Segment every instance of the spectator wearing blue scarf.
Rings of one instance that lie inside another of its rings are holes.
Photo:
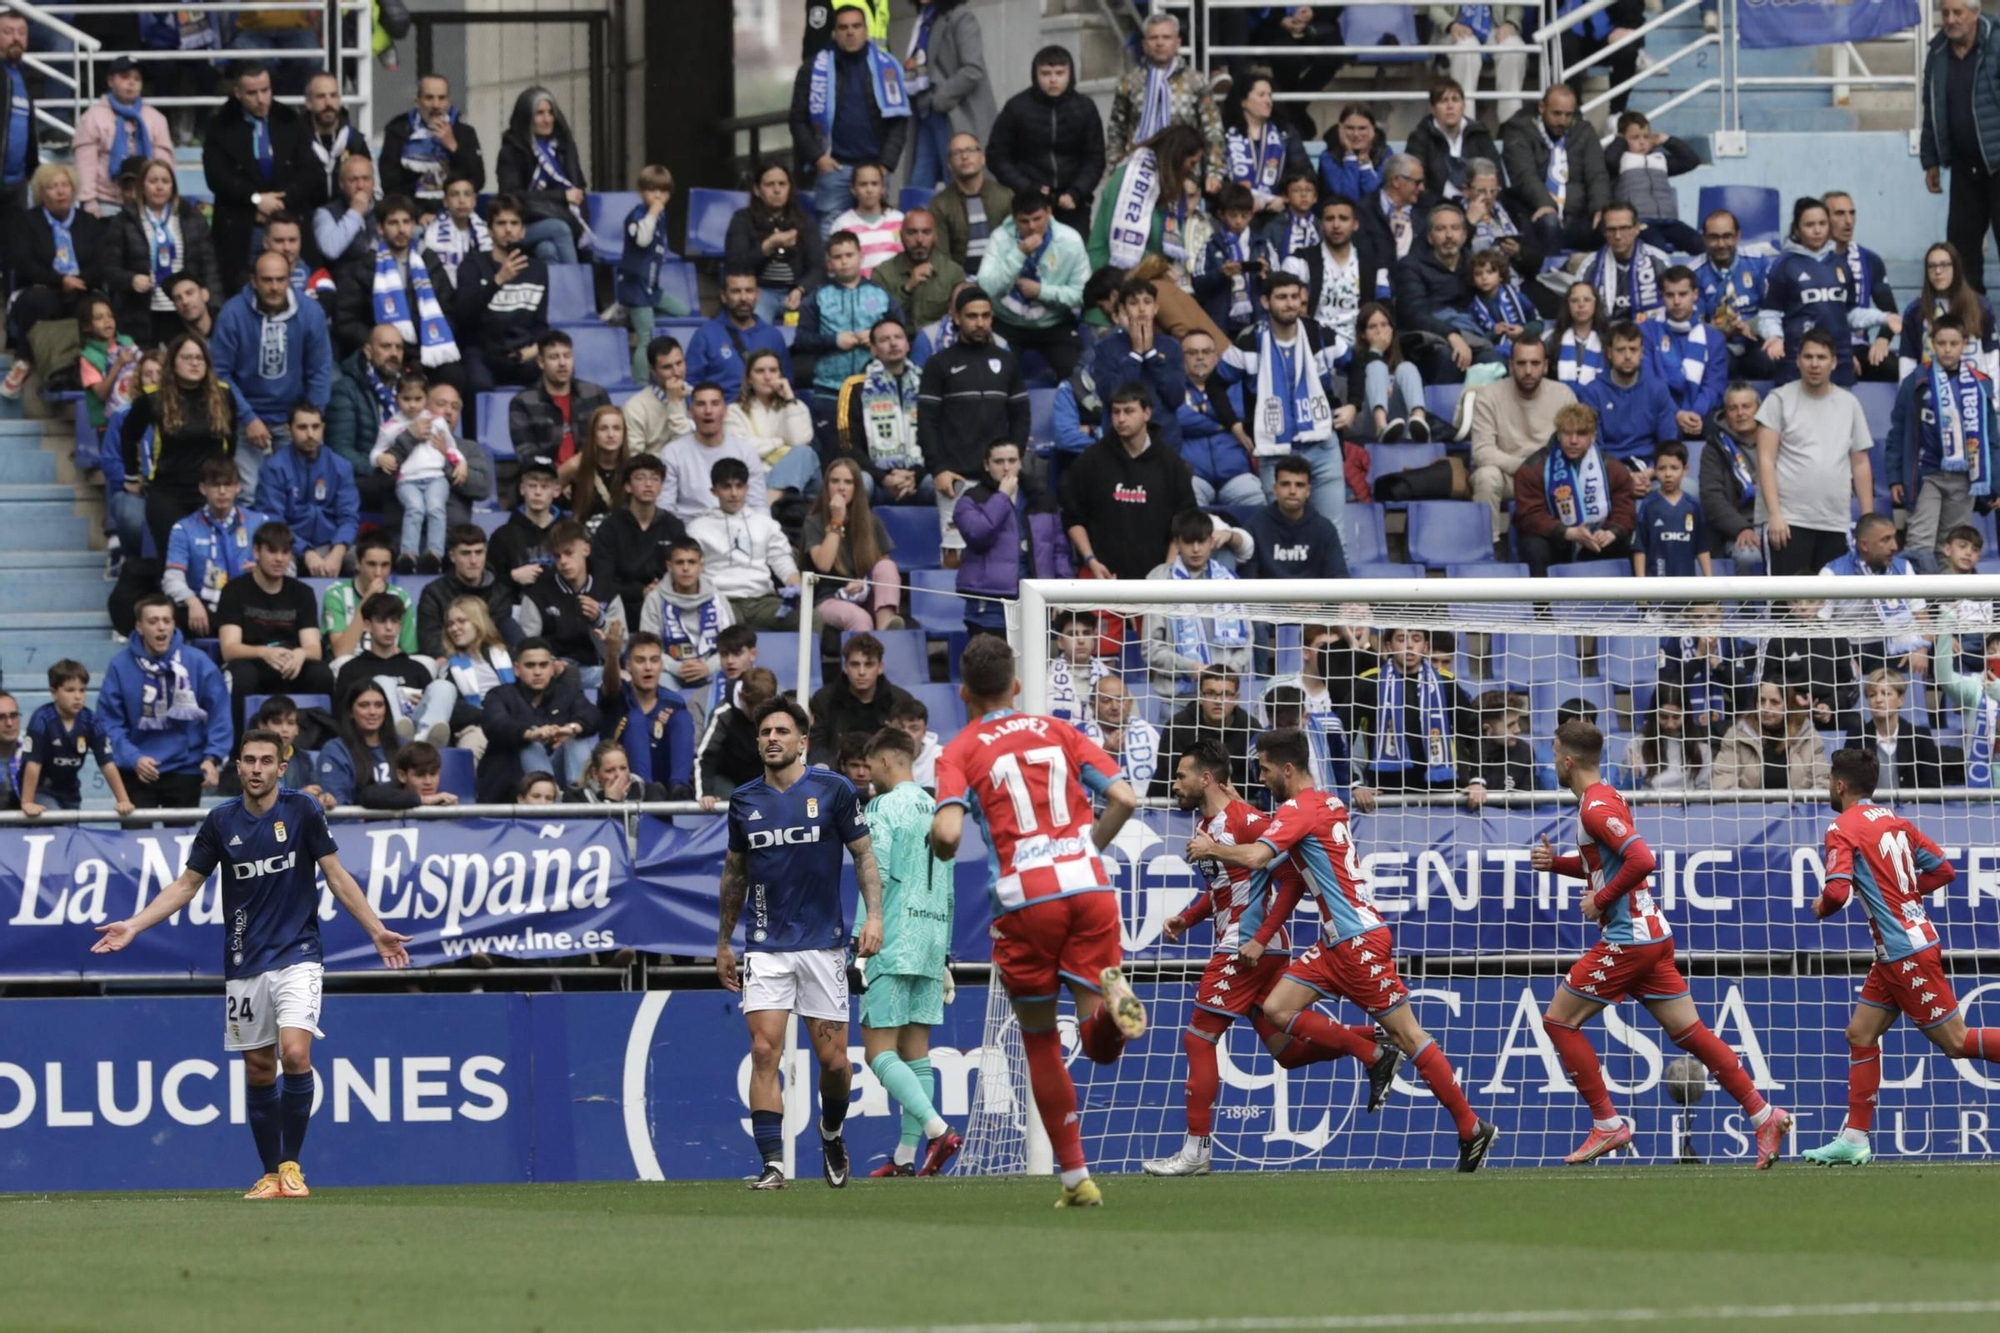
[[[900,162],[910,131],[913,114],[897,60],[869,42],[867,18],[858,4],[838,4],[833,20],[833,45],[812,55],[800,68],[794,82],[789,117],[798,172],[813,180],[815,201],[823,227],[853,204],[849,184],[853,167],[863,162],[893,165]]]
[[[213,198],[212,230],[225,289],[217,295],[231,296],[245,285],[254,256],[262,249],[257,240],[265,219],[305,199],[305,187],[320,168],[307,146],[308,121],[297,109],[274,100],[269,68],[254,59],[237,66],[233,98],[210,119],[203,132],[203,172]]]
[[[135,60],[123,55],[108,66],[107,91],[79,120],[74,145],[76,166],[81,179],[82,202],[101,218],[117,214],[123,203],[117,180],[128,159],[155,160],[174,166],[174,147],[166,116],[142,101],[143,77]]]
[[[1993,382],[1965,355],[1969,337],[1961,320],[1945,315],[1931,323],[1932,358],[1929,365],[1903,379],[1893,409],[1885,459],[1894,503],[1909,510],[1906,546],[1912,557],[1933,565],[1947,533],[1971,520],[1975,499],[1991,494],[1995,421]]]
[[[17,400],[31,368],[29,333],[41,321],[71,318],[76,298],[101,282],[101,223],[77,205],[75,171],[67,164],[49,163],[37,168],[29,186],[35,207],[11,221],[9,249],[13,257],[14,303],[10,322],[17,331],[14,342],[15,360],[4,382],[0,382],[0,397]]]
[[[221,288],[210,226],[199,208],[179,197],[174,168],[154,160],[142,167],[139,199],[104,221],[103,279],[123,330],[161,345],[184,327],[168,289],[175,274],[188,273],[205,289]]]
[[[390,121],[383,129],[379,173],[385,193],[408,194],[417,200],[426,220],[443,210],[445,189],[453,179],[470,180],[476,192],[484,189],[487,177],[477,128],[463,121],[451,100],[451,83],[441,74],[425,74],[419,78],[414,108]]]
[[[525,247],[546,263],[578,263],[578,243],[589,238],[581,210],[588,190],[575,137],[565,115],[546,88],[530,87],[517,98],[497,159],[496,172],[499,191],[519,196],[526,211]]]
[[[1711,556],[1733,558],[1738,575],[1762,573],[1765,565],[1761,535],[1754,518],[1758,493],[1757,416],[1762,401],[1754,385],[1738,380],[1725,387],[1721,408],[1710,415],[1699,474],[1699,490],[1710,538]]]
[[[28,196],[27,183],[41,163],[33,123],[33,101],[25,82],[23,60],[28,44],[27,18],[17,13],[0,14],[0,69],[6,77],[0,80],[0,208],[17,209],[24,207]]]

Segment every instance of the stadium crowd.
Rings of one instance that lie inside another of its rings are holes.
[[[434,74],[373,145],[346,118],[333,74],[304,77],[305,111],[274,99],[285,71],[245,60],[200,139],[211,208],[179,197],[169,128],[142,103],[145,70],[121,60],[72,167],[0,135],[0,186],[15,198],[13,364],[0,393],[80,393],[106,484],[113,625],[130,639],[87,717],[60,705],[74,662],[50,673],[60,736],[84,725],[123,805],[188,806],[217,781],[247,722],[297,736],[297,780],[329,806],[451,803],[465,754],[478,800],[718,798],[757,772],[747,710],[797,680],[763,633],[824,629],[828,683],[812,694],[814,760],[865,772],[856,738],[893,723],[920,740],[920,776],[961,717],[931,716],[925,635],[996,633],[1023,577],[1170,579],[1332,578],[1448,567],[1453,574],[1972,573],[1984,552],[1996,334],[1973,262],[1945,242],[1927,252],[1923,293],[1900,304],[1843,191],[1796,199],[1780,254],[1751,254],[1730,212],[1680,218],[1671,182],[1697,155],[1627,110],[1607,138],[1561,84],[1517,109],[1521,72],[1500,66],[1496,123],[1474,114],[1479,56],[1456,55],[1401,152],[1365,104],[1340,108],[1316,163],[1282,90],[1304,86],[1296,60],[1209,76],[1188,64],[1173,17],[1146,19],[1138,60],[1101,120],[1062,47],[1037,52],[1027,87],[1002,100],[963,5],[927,0],[905,58],[886,48],[885,6],[834,3],[796,75],[790,161],[763,161],[727,230],[711,315],[667,236],[672,174],[644,167],[620,233],[593,232],[578,140],[548,89],[524,89],[491,155]],[[1270,681],[1270,635],[1240,615],[1069,616],[1051,649],[1057,712],[1077,719],[1162,795],[1174,754],[1216,733],[1243,767],[1257,726],[1305,719],[1333,784],[1365,809],[1379,791],[1549,789],[1517,695],[1464,682],[1470,647],[1422,631],[1306,626],[1300,671]],[[1951,699],[1984,720],[2000,696],[1978,616],[1882,598],[1883,637],[1835,654],[1824,639],[1669,639],[1624,762],[1649,787],[1818,786],[1824,732],[1878,745],[1906,787],[1990,773],[1990,727],[1968,720],[1965,746],[1938,744],[1917,701]],[[1444,501],[1461,528],[1457,559],[1387,566],[1383,508]],[[1896,386],[1880,487],[1857,381]],[[25,809],[73,803],[76,768],[12,784]],[[0,15],[0,65],[19,70],[21,19]],[[557,319],[577,283],[615,308]],[[630,342],[608,360],[595,336],[607,323]],[[955,591],[964,622],[929,611]]]

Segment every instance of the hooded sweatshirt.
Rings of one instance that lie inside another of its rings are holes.
[[[240,391],[261,420],[271,425],[286,426],[291,406],[304,400],[324,411],[332,388],[333,352],[326,318],[316,301],[301,302],[297,294],[287,289],[285,309],[273,314],[259,307],[254,287],[247,286],[226,304],[216,319],[212,348],[216,373]]]
[[[193,649],[177,630],[164,654],[157,657],[147,652],[140,633],[130,635],[126,651],[116,655],[107,667],[96,712],[110,742],[114,761],[129,775],[142,757],[151,757],[163,773],[186,773],[196,770],[204,758],[221,764],[232,750],[233,736],[228,693],[222,674],[206,653]],[[164,727],[152,729],[141,726],[147,711],[147,686],[156,685],[154,707],[163,712],[174,689],[176,661],[197,706],[206,718],[166,719]],[[142,663],[158,666],[158,671],[147,670]]]
[[[670,666],[670,679],[680,679],[673,667],[689,659],[701,660],[710,680],[721,670],[715,641],[720,632],[735,623],[732,606],[710,578],[703,574],[693,594],[676,592],[670,579],[663,577],[646,599],[640,613],[639,629],[661,636]],[[684,682],[690,690],[696,685]]]
[[[1065,470],[1060,486],[1064,523],[1086,527],[1092,546],[1090,553],[1120,578],[1143,579],[1166,555],[1173,515],[1196,505],[1191,472],[1186,463],[1154,436],[1141,454],[1132,458],[1118,438],[1108,436],[1085,451]]]

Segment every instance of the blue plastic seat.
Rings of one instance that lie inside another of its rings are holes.
[[[1426,571],[1423,565],[1392,562],[1365,562],[1350,565],[1350,576],[1357,579],[1387,579],[1398,578],[1421,579],[1426,577]]]
[[[926,634],[924,630],[873,630],[871,633],[882,643],[884,675],[891,683],[907,689],[915,684],[928,683],[930,676]],[[843,655],[847,644],[858,632],[852,631],[842,634]]]
[[[598,312],[595,300],[593,272],[589,264],[549,264],[549,320],[558,326],[571,323],[596,321]]]
[[[595,252],[599,261],[615,265],[622,255],[625,221],[632,211],[643,203],[643,197],[635,191],[593,192],[587,195],[585,209],[589,231],[605,244]]]
[[[1567,640],[1563,635],[1511,632],[1495,636],[1495,679],[1517,686],[1529,686],[1562,678]],[[1572,661],[1568,674],[1576,675],[1577,669]]]
[[[690,314],[698,316],[702,308],[700,299],[697,272],[693,264],[685,260],[671,259],[664,262],[661,269],[660,281],[663,292],[676,296],[681,300]],[[659,331],[656,325],[656,336]]]
[[[1455,420],[1457,405],[1464,389],[1462,384],[1426,385],[1425,406],[1427,413],[1432,419],[1432,439],[1437,440],[1449,433],[1448,429]]]
[[[799,639],[797,631],[765,631],[758,634],[756,666],[767,668],[773,672],[781,692],[799,691],[801,697],[807,697],[822,685],[822,669],[817,645],[808,655],[810,673],[808,685],[800,689],[798,679],[798,656]]]
[[[1339,527],[1344,555],[1351,568],[1356,563],[1383,562],[1388,559],[1383,505],[1350,503],[1345,507]]]
[[[1491,507],[1482,501],[1413,501],[1408,508],[1408,542],[1411,558],[1428,566],[1438,567],[1490,559],[1493,552],[1493,516]]]
[[[441,760],[439,790],[453,794],[464,804],[476,801],[475,760],[472,750],[461,747],[447,746],[440,749]]]
[[[1415,22],[1416,9],[1405,5],[1373,4],[1354,4],[1339,9],[1342,44],[1347,46],[1383,48],[1383,52],[1351,57],[1357,63],[1404,63],[1416,61],[1428,62],[1432,57],[1421,53],[1396,54],[1394,48],[1415,46],[1418,40]]]
[[[625,329],[592,322],[558,326],[573,339],[576,378],[608,388],[612,386],[624,387],[631,384],[631,368],[630,343]]]
[[[1739,246],[1763,244],[1775,247],[1780,243],[1782,220],[1780,191],[1771,187],[1746,185],[1713,185],[1701,187],[1698,198],[1698,213],[1694,223],[1698,226],[1716,209],[1726,209],[1737,218],[1740,229]]]
[[[1030,414],[1029,441],[1033,444],[1050,444],[1054,442],[1053,411],[1053,401],[1056,391],[1052,388],[1037,388],[1028,390]]]
[[[936,569],[941,566],[941,530],[935,505],[879,505],[871,511],[880,519],[894,544],[893,558],[900,570]]]
[[[1602,730],[1612,730],[1612,688],[1609,682],[1572,679],[1560,679],[1531,685],[1529,689],[1531,733],[1538,737],[1552,736],[1555,729],[1555,713],[1561,704],[1572,699],[1582,699],[1597,709],[1597,722]]]
[[[477,395],[475,411],[476,440],[497,460],[513,460],[517,456],[511,440],[508,410],[509,402],[520,390],[510,389],[483,392]]]
[[[1591,560],[1553,564],[1548,567],[1547,576],[1553,578],[1632,577],[1632,569],[1629,560]]]
[[[480,527],[490,537],[508,521],[510,514],[499,511],[474,511],[471,516],[473,523]]]
[[[941,569],[906,570],[905,576],[910,588],[909,604],[913,621],[927,631],[946,634],[964,630],[966,601],[958,595],[956,587],[957,570]]]
[[[1892,414],[1899,384],[1858,381],[1851,387],[1863,410],[1870,436],[1877,446],[1871,455],[1871,460],[1878,474],[1885,473],[1882,444],[1887,438]]]
[[[332,713],[332,701],[330,696],[323,694],[288,694],[299,710],[317,708]],[[244,701],[244,716],[246,723],[255,717],[266,701],[274,695],[285,692],[278,691],[272,693],[249,695]]]
[[[1529,567],[1523,563],[1488,560],[1474,561],[1446,565],[1447,576],[1452,579],[1491,578],[1529,578]]]
[[[1425,466],[1442,459],[1446,451],[1442,442],[1425,443],[1373,444],[1367,447],[1370,460],[1368,478],[1371,485],[1381,477]]]
[[[724,255],[728,225],[735,212],[749,206],[749,192],[696,187],[689,190],[686,251],[690,257],[720,259]],[[800,202],[808,202],[809,195]]]
[[[966,707],[955,683],[926,683],[904,686],[913,695],[924,704],[928,711],[930,729],[939,735],[941,743],[946,743],[966,726],[967,716]]]

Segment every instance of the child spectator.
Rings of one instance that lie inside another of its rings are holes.
[[[1203,254],[1192,272],[1193,294],[1211,320],[1232,340],[1257,317],[1261,296],[1260,278],[1270,264],[1249,228],[1256,209],[1250,187],[1237,182],[1224,188],[1217,210],[1222,224],[1211,232]],[[1313,229],[1311,179],[1306,177],[1301,191],[1307,202],[1306,233],[1316,244],[1317,232]]]
[[[1661,687],[1678,690],[1690,729],[1709,740],[1719,736],[1733,715],[1749,702],[1745,692],[1757,675],[1745,643],[1724,631],[1722,607],[1716,603],[1693,603],[1685,611],[1693,633],[1661,638],[1658,677]],[[1764,668],[1790,671],[1790,664],[1773,661]]]
[[[906,624],[898,612],[901,594],[900,571],[890,556],[895,544],[869,506],[861,465],[849,458],[836,458],[827,465],[820,491],[803,524],[799,545],[819,576],[814,588],[814,613],[827,626],[843,630],[900,629]]]
[[[836,231],[825,241],[827,280],[803,299],[793,346],[794,354],[817,356],[812,385],[816,395],[831,405],[845,380],[862,371],[870,357],[868,333],[879,319],[898,311],[893,301],[880,287],[862,280],[860,242],[852,232]]]
[[[589,570],[590,541],[581,524],[565,519],[550,531],[547,546],[555,561],[551,573],[525,589],[515,614],[526,635],[544,640],[558,657],[580,671],[581,686],[588,691],[600,687],[604,658],[603,636],[611,626],[624,627],[624,610],[621,598],[604,593]]]
[[[874,796],[866,753],[871,733],[849,732],[839,738],[832,768],[846,777],[855,788],[859,798],[865,802]]]
[[[911,764],[913,780],[928,791],[935,791],[935,765],[941,753],[941,740],[937,732],[929,728],[928,708],[920,698],[913,696],[891,708],[890,725],[908,736],[914,744],[916,752]]]
[[[665,214],[675,188],[672,174],[664,165],[648,164],[641,168],[637,184],[641,200],[624,219],[625,243],[617,263],[614,284],[614,299],[625,308],[634,338],[633,381],[642,384],[648,380],[646,354],[658,316],[677,318],[691,313],[680,295],[666,290],[662,280],[673,257],[668,242]]]
[[[1023,469],[1021,446],[1008,439],[989,441],[984,454],[984,476],[957,497],[951,518],[965,544],[956,580],[969,633],[1004,633],[1004,608],[1000,600],[1017,598],[1021,577],[1072,578],[1068,543],[1054,496]]]
[[[910,697],[907,692],[886,679],[883,672],[883,645],[873,634],[865,631],[847,639],[842,651],[842,674],[813,694],[810,710],[813,722],[808,736],[814,763],[829,763],[835,756],[838,738],[852,731],[868,735],[888,724],[893,709]]]
[[[1679,687],[1664,682],[1656,688],[1651,709],[1634,744],[1628,749],[1628,768],[1633,782],[1647,790],[1662,791],[1708,790],[1711,786],[1713,757],[1706,728],[1690,725],[1685,698]]]
[[[1907,695],[1907,680],[1900,672],[1880,667],[1864,677],[1863,695],[1868,717],[1862,732],[1848,737],[1844,748],[1862,750],[1873,744],[1881,767],[1876,792],[1889,793],[1920,788],[1937,788],[1945,785],[1939,747],[1928,728],[1905,720],[1901,715]]]
[[[1474,316],[1493,342],[1497,357],[1504,362],[1510,360],[1513,340],[1517,338],[1538,338],[1542,336],[1542,324],[1538,313],[1513,279],[1511,267],[1504,253],[1496,249],[1475,252],[1470,261],[1470,279],[1473,290],[1472,306]]]
[[[438,747],[423,741],[417,741],[402,747],[395,756],[394,769],[397,783],[406,795],[415,798],[414,804],[421,806],[457,805],[457,795],[440,789],[442,761]]]
[[[543,578],[553,563],[553,556],[546,546],[549,531],[560,518],[557,503],[562,488],[555,465],[543,459],[529,459],[521,465],[517,482],[519,504],[491,538],[488,561],[510,588],[521,593]]]
[[[666,648],[659,635],[640,631],[626,644],[622,621],[607,628],[604,676],[599,695],[605,742],[622,748],[629,769],[641,782],[658,785],[663,799],[692,800],[694,748],[697,721],[682,693],[666,687]],[[621,681],[621,649],[624,659]]]
[[[1211,616],[1150,612],[1143,618],[1144,654],[1156,694],[1166,697],[1193,695],[1196,675],[1204,667],[1221,664],[1240,674],[1248,671],[1251,649],[1250,626],[1240,606],[1216,606]],[[1216,535],[1214,522],[1203,510],[1189,509],[1175,515],[1172,525],[1172,558],[1149,571],[1148,580],[1190,580],[1233,581],[1237,575],[1213,558]]]
[[[1055,453],[1065,455],[1081,454],[1101,437],[1103,404],[1096,391],[1090,366],[1082,363],[1056,389],[1052,408]]]
[[[1704,248],[1702,235],[1679,218],[1677,200],[1669,178],[1690,172],[1701,164],[1696,151],[1674,137],[1652,131],[1648,118],[1629,109],[1619,116],[1615,138],[1605,147],[1614,203],[1632,206],[1647,236],[1675,254],[1703,255]]]
[[[757,634],[746,625],[734,624],[717,634],[715,648],[720,667],[711,687],[710,711],[736,701],[746,677],[757,665]]]
[[[450,722],[459,696],[449,679],[440,679],[433,659],[414,657],[399,647],[403,626],[411,617],[404,602],[388,592],[376,592],[363,603],[360,616],[367,630],[364,648],[346,661],[334,682],[334,697],[345,697],[358,685],[371,681],[382,687],[392,706],[391,728],[405,741],[418,734],[435,747],[448,744],[452,733]]]
[[[1594,382],[1605,370],[1605,336],[1608,325],[1596,288],[1587,282],[1574,282],[1566,293],[1564,314],[1549,337],[1548,360],[1555,370],[1558,381],[1580,390]]]
[[[1710,538],[1711,555],[1731,556],[1738,576],[1764,572],[1762,533],[1754,518],[1758,484],[1757,415],[1762,402],[1756,388],[1746,381],[1734,381],[1724,390],[1721,408],[1708,419],[1700,479],[1700,492]]]
[[[686,799],[669,796],[666,785],[639,777],[634,772],[627,751],[615,741],[605,739],[593,747],[581,781],[564,792],[563,803],[582,804],[599,804]]]
[[[1886,464],[1893,503],[1908,509],[1907,549],[1934,561],[1941,535],[1970,522],[1975,478],[1983,484],[1993,475],[1996,419],[1993,382],[1966,357],[1967,331],[1954,316],[1936,319],[1931,327],[1932,355],[1930,366],[1905,378],[1897,393],[1887,441]]]
[[[1701,502],[1681,489],[1687,468],[1687,448],[1676,440],[1658,444],[1654,454],[1654,489],[1638,504],[1632,548],[1634,576],[1692,577],[1712,575],[1711,558],[1706,547]]]
[[[226,457],[214,457],[202,464],[200,489],[205,507],[174,524],[169,538],[161,589],[176,604],[177,618],[190,635],[199,638],[211,635],[213,615],[229,582],[247,575],[255,563],[250,536],[266,522],[264,515],[237,507],[236,498],[243,486],[235,463]]]
[[[393,545],[378,530],[359,537],[354,548],[355,576],[327,587],[321,601],[320,625],[332,662],[345,658],[361,650],[367,628],[359,610],[372,594],[387,592],[402,602],[406,611],[399,629],[398,650],[414,654],[417,644],[414,608],[408,590],[389,582],[393,567]]]
[[[1984,543],[1983,535],[1973,526],[1966,524],[1955,528],[1946,534],[1941,553],[1940,572],[1950,575],[1971,575],[1978,572]],[[1983,599],[1960,599],[1943,605],[1944,612],[1953,616],[1956,624],[1969,627],[1983,627],[1994,622],[1993,602]]]
[[[1312,507],[1312,462],[1296,453],[1275,461],[1273,499],[1245,521],[1254,548],[1249,567],[1239,566],[1239,575],[1256,578],[1347,578],[1349,573],[1337,526]]]
[[[1469,770],[1490,791],[1534,791],[1537,787],[1533,748],[1520,736],[1526,722],[1522,711],[1504,688],[1483,693],[1473,701],[1480,725],[1480,737],[1466,746]]]
[[[716,810],[740,785],[763,777],[762,760],[757,748],[752,715],[759,705],[778,694],[776,676],[767,668],[755,668],[745,672],[732,702],[713,711],[700,743],[697,768],[699,801],[705,810]]]
[[[1399,335],[1389,306],[1379,302],[1363,303],[1357,315],[1357,341],[1348,370],[1348,401],[1362,404],[1370,413],[1375,439],[1384,443],[1427,442],[1434,438],[1425,407],[1424,386],[1416,365],[1402,358]]]
[[[1176,413],[1181,432],[1181,455],[1192,471],[1196,503],[1203,505],[1255,506],[1263,503],[1263,493],[1252,455],[1254,444],[1221,380],[1213,377],[1221,355],[1212,334],[1202,328],[1189,329],[1181,342],[1187,377],[1187,394]]]
[[[851,175],[852,207],[832,220],[830,231],[834,234],[846,232],[854,236],[859,246],[861,276],[867,278],[881,264],[902,252],[901,230],[904,218],[903,212],[886,206],[886,174],[882,166],[872,162],[855,165]]]
[[[101,296],[87,296],[78,308],[77,325],[81,348],[79,371],[90,426],[101,436],[110,414],[128,409],[137,393],[137,367],[141,351],[130,336],[120,333],[116,316],[110,301]]]
[[[422,254],[437,257],[441,269],[456,291],[460,267],[471,254],[491,254],[492,238],[486,221],[479,216],[477,209],[478,186],[468,177],[455,176],[445,186],[443,209],[435,215],[423,232],[420,242]]]
[[[1317,178],[1308,172],[1294,172],[1284,178],[1279,189],[1283,207],[1258,223],[1255,229],[1254,252],[1267,266],[1278,265],[1296,253],[1320,246],[1319,207],[1320,190]],[[1251,323],[1255,318],[1256,305],[1253,301]]]
[[[750,471],[741,458],[718,458],[711,469],[714,506],[688,523],[689,534],[702,544],[705,562],[719,591],[729,598],[737,621],[756,629],[796,629],[800,578],[789,539],[767,510],[747,508]]]
[[[452,485],[465,481],[469,465],[453,439],[449,424],[426,409],[427,387],[421,376],[405,375],[398,385],[398,405],[403,427],[386,443],[380,436],[370,461],[397,477],[396,495],[403,512],[397,570],[402,573],[439,574],[442,570],[448,520],[446,511]],[[398,425],[394,420],[382,429],[385,436]]]
[[[553,775],[543,770],[524,774],[516,790],[515,803],[523,805],[552,805],[561,803],[563,792]]]
[[[706,717],[711,684],[718,679],[721,635],[735,624],[732,606],[705,575],[701,544],[689,536],[674,539],[668,551],[667,574],[646,598],[638,618],[641,633],[658,637],[662,641],[674,688],[687,694],[699,717]]]
[[[67,657],[50,666],[47,673],[52,702],[38,707],[23,734],[20,749],[19,803],[22,813],[34,819],[49,809],[74,810],[81,809],[81,772],[87,757],[96,757],[120,815],[130,814],[136,808],[129,797],[112,752],[111,737],[84,702],[91,673],[80,663]]]
[[[1720,406],[1728,376],[1729,353],[1724,333],[1700,319],[1695,278],[1691,269],[1678,265],[1668,269],[1661,278],[1662,310],[1644,325],[1646,363],[1645,374],[1665,386],[1676,410],[1676,422],[1682,440],[1702,440],[1709,416]]]
[[[269,695],[250,722],[250,729],[270,730],[281,739],[280,758],[284,765],[280,780],[280,786],[318,797],[319,789],[313,782],[314,770],[312,755],[296,747],[301,730],[296,702],[288,695]]]
[[[516,790],[523,772],[548,770],[560,780],[580,778],[601,723],[600,711],[587,699],[577,671],[557,672],[550,644],[539,637],[524,638],[514,658],[515,678],[484,697],[482,725],[488,748],[478,767],[478,799],[483,803],[504,801]]]
[[[1100,644],[1100,628],[1095,612],[1071,609],[1057,613],[1053,628],[1055,650],[1050,659],[1048,669],[1048,699],[1050,714],[1079,727],[1092,716],[1091,707],[1097,681],[1109,670],[1108,664],[1097,655]]]

